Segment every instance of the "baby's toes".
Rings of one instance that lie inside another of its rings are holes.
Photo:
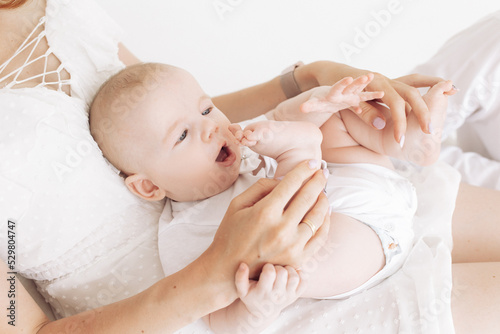
[[[447,93],[453,90],[453,85],[451,80],[443,81],[438,83],[429,89],[427,93],[422,96],[429,108],[431,108],[435,105],[439,104],[439,103],[447,101]]]
[[[436,84],[430,88],[426,95],[428,94],[432,96],[433,95],[443,95],[443,94],[452,90],[453,90],[453,84],[451,80],[446,80],[448,81],[442,81]]]

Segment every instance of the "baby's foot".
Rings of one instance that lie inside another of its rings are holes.
[[[451,80],[447,81],[442,81],[438,83],[431,87],[427,93],[423,95],[423,99],[427,105],[430,112],[432,116],[430,117],[434,118],[438,115],[445,115],[448,103],[448,95],[454,95],[457,91],[453,85]],[[429,126],[431,134],[434,129],[432,129],[432,122]]]

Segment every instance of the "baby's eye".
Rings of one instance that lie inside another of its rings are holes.
[[[187,134],[187,130],[184,130],[184,131],[180,137],[179,137],[178,141],[182,141],[186,138]]]
[[[208,108],[202,112],[202,115],[206,115],[210,113],[211,112],[213,108],[211,107]]]

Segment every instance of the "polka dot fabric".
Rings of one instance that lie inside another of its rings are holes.
[[[0,245],[7,245],[7,220],[14,221],[16,226],[16,270],[24,276],[35,281],[41,293],[54,309],[57,317],[66,316],[125,298],[145,289],[163,276],[157,253],[157,223],[164,203],[149,203],[135,197],[126,188],[123,181],[108,164],[89,132],[87,111],[92,95],[106,78],[123,67],[117,57],[117,28],[93,2],[47,0],[46,26],[48,42],[71,75],[72,96],[43,87],[0,90],[0,220]],[[5,261],[7,247],[1,246],[0,255]]]

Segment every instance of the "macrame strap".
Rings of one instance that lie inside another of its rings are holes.
[[[29,35],[12,56],[0,66],[0,84],[5,81],[10,77],[15,76],[5,87],[6,88],[12,88],[16,85],[24,83],[34,79],[42,77],[42,82],[34,87],[42,87],[50,85],[57,86],[57,90],[61,91],[63,85],[70,85],[70,79],[64,80],[61,77],[61,72],[64,71],[64,67],[61,63],[55,70],[48,71],[48,58],[53,52],[50,45],[44,54],[33,59],[32,60],[34,52],[39,45],[41,40],[46,36],[45,29],[41,27],[46,22],[46,17],[42,17],[37,25]],[[44,72],[24,79],[19,79],[20,75],[24,69],[43,58],[44,63]],[[31,47],[31,50],[23,65],[9,73],[3,73],[12,60],[19,56],[19,55],[26,50],[30,50]],[[47,81],[47,76],[51,74],[57,74],[57,81]],[[32,38],[40,28],[42,29],[36,37]]]

